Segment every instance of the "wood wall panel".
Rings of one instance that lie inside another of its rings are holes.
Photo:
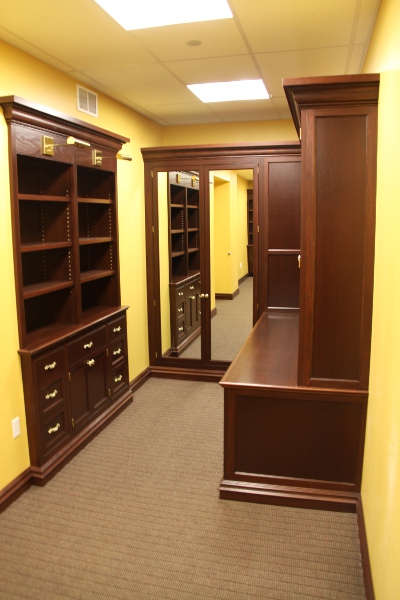
[[[315,122],[316,144],[316,215],[314,317],[311,377],[325,379],[360,380],[360,346],[362,322],[363,289],[364,242],[366,235],[365,206],[366,188],[366,148],[367,116],[363,115],[317,117]]]

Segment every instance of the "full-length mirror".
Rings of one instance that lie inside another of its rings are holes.
[[[210,232],[210,263],[211,297],[210,307],[211,315],[211,360],[232,361],[252,329],[253,321],[253,169],[240,169],[238,170],[215,170],[209,172]]]
[[[200,218],[199,171],[170,171],[158,173],[158,230],[161,340],[163,357],[201,358],[201,303],[200,292],[201,278]]]

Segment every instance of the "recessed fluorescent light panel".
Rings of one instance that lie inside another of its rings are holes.
[[[197,84],[187,86],[203,103],[234,101],[267,99],[270,97],[262,80],[259,79],[255,80],[248,80],[224,82]]]
[[[104,0],[95,0],[100,6],[126,30],[134,30],[176,24],[232,18],[232,13],[226,0]]]

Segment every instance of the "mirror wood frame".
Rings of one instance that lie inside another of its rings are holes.
[[[230,364],[229,361],[211,360],[209,349],[211,346],[209,320],[209,311],[202,311],[202,359],[167,357],[161,356],[161,333],[160,314],[158,232],[157,173],[164,171],[199,171],[200,179],[200,201],[208,200],[208,191],[204,187],[205,175],[214,170],[223,169],[235,170],[246,169],[254,169],[254,227],[255,231],[253,253],[253,326],[266,308],[267,296],[265,277],[259,278],[259,262],[265,256],[267,236],[258,236],[259,211],[262,211],[268,200],[268,160],[272,157],[301,157],[300,141],[291,142],[268,142],[182,146],[141,148],[144,163],[146,251],[147,271],[148,339],[149,345],[149,370],[153,376],[211,381],[219,381]],[[202,274],[201,293],[207,293],[206,285],[210,277],[208,256],[202,256]],[[209,228],[201,227],[201,243],[203,247],[209,247]]]

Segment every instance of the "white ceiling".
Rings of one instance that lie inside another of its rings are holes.
[[[0,0],[0,39],[55,67],[89,88],[102,92],[163,125],[197,124],[291,118],[282,86],[282,78],[350,74],[361,72],[381,0],[227,0],[234,15],[233,19],[182,25],[177,25],[127,32],[110,17],[92,0]],[[186,84],[254,78],[262,78],[272,98],[267,100],[203,104],[187,89]],[[200,45],[192,46],[186,43],[192,40],[202,41]]]

